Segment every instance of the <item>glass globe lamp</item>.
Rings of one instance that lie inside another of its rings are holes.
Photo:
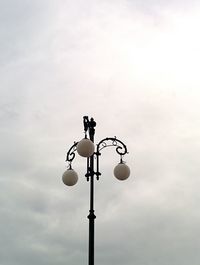
[[[119,180],[126,180],[130,175],[130,169],[127,165],[122,162],[120,162],[114,169],[114,176]]]
[[[78,180],[78,174],[71,168],[69,169],[68,169],[63,173],[62,178],[63,183],[68,186],[72,186],[76,184]]]
[[[85,157],[91,157],[89,156],[93,155],[95,147],[93,142],[89,139],[85,138],[81,140],[77,145],[77,151],[80,156]]]

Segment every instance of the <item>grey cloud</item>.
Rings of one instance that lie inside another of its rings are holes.
[[[125,159],[131,168],[131,178],[122,183],[114,179],[112,170],[119,159],[113,148],[102,151],[101,164],[102,177],[96,184],[96,264],[125,264],[184,265],[188,264],[199,265],[199,256],[197,248],[199,244],[198,226],[200,217],[198,212],[199,192],[199,160],[199,122],[199,93],[191,79],[190,87],[185,84],[184,72],[177,68],[178,76],[182,76],[181,80],[171,78],[171,66],[153,65],[154,71],[150,69],[149,57],[140,63],[143,51],[148,51],[149,45],[144,42],[160,40],[159,29],[165,34],[169,17],[165,17],[165,27],[160,23],[158,31],[154,31],[151,25],[145,26],[150,17],[143,10],[154,9],[158,4],[161,11],[170,5],[175,13],[178,5],[181,9],[185,4],[158,2],[117,2],[97,1],[93,2],[47,1],[41,2],[8,1],[0,4],[1,16],[5,23],[1,25],[1,107],[0,114],[1,124],[0,175],[1,231],[0,248],[2,265],[49,264],[72,264],[87,263],[89,186],[84,177],[85,161],[77,156],[72,166],[79,174],[79,183],[71,189],[64,186],[61,180],[62,173],[66,168],[64,161],[67,149],[75,142],[83,137],[82,115],[92,115],[97,122],[96,140],[115,135],[127,145],[129,154]],[[176,57],[172,64],[179,65]],[[157,19],[153,11],[152,19]],[[138,40],[144,36],[143,42]]]

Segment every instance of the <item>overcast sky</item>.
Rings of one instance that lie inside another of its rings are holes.
[[[200,15],[200,1],[130,0],[78,0],[74,1],[62,0],[6,0],[0,0],[0,7],[0,165],[0,265],[76,265],[87,264],[88,242],[88,230],[89,186],[85,179],[85,159],[77,157],[72,165],[79,175],[78,185],[69,188],[62,183],[61,177],[66,168],[65,159],[66,153],[73,143],[83,138],[82,116],[87,115],[94,117],[97,123],[96,132],[96,143],[103,138],[116,136],[127,145],[129,153],[125,159],[131,170],[131,176],[126,182],[120,182],[113,177],[113,169],[119,160],[114,148],[102,149],[101,164],[102,179],[95,183],[96,189],[95,199],[96,227],[95,265],[200,265],[200,231],[199,227],[200,219],[199,205],[200,201],[199,157],[200,147],[200,109],[199,105],[200,91]]]

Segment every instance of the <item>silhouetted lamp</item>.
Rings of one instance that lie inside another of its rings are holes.
[[[77,145],[77,151],[80,156],[85,157],[91,157],[89,156],[93,155],[95,147],[93,142],[89,139],[87,138],[85,138],[81,140]]]
[[[94,178],[96,175],[97,181],[101,175],[99,168],[99,158],[101,155],[101,150],[105,148],[105,147],[114,146],[118,155],[120,156],[120,163],[115,167],[113,172],[115,177],[119,180],[126,180],[130,175],[130,170],[123,160],[123,156],[128,153],[126,145],[121,141],[115,137],[110,137],[105,138],[98,143],[95,150],[94,140],[95,130],[96,123],[92,117],[89,121],[88,116],[84,116],[83,119],[85,133],[85,137],[80,141],[73,144],[67,153],[66,161],[68,162],[68,169],[63,173],[62,178],[64,184],[68,186],[72,186],[76,184],[78,180],[78,174],[72,168],[72,161],[74,160],[76,151],[81,156],[87,158],[87,171],[85,175],[86,179],[90,182],[90,208],[88,217],[89,221],[89,254],[88,265],[94,265],[94,222],[96,217],[94,213]],[[86,137],[89,132],[89,139]]]
[[[126,180],[130,175],[130,169],[124,162],[120,162],[114,169],[114,176],[119,180]]]
[[[78,174],[71,168],[68,169],[63,173],[62,178],[64,184],[68,186],[72,186],[76,184],[78,180]]]

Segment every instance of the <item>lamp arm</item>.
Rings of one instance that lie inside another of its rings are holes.
[[[64,161],[69,162],[70,168],[71,166],[71,164],[73,160],[75,157],[75,153],[77,150],[77,146],[78,142],[74,142],[74,143],[68,151],[66,156],[66,160]]]
[[[97,171],[95,172],[98,181],[99,177],[102,174],[99,171],[99,156],[101,155],[100,151],[104,148],[112,146],[116,147],[116,152],[121,156],[121,160],[120,160],[122,163],[122,156],[125,156],[123,155],[128,154],[127,148],[125,144],[123,142],[116,138],[116,136],[114,137],[109,137],[105,138],[102,140],[97,144],[96,158],[97,158],[96,161]]]

